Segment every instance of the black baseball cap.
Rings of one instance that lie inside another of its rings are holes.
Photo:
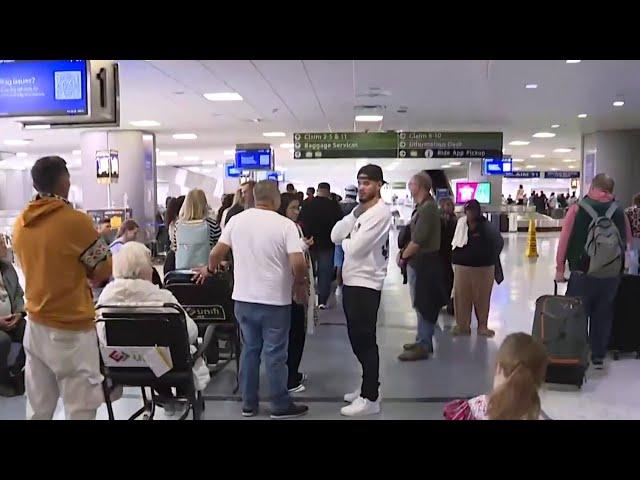
[[[361,180],[381,181],[384,185],[386,182],[383,177],[383,172],[380,166],[373,164],[369,164],[362,167],[358,172],[357,179]]]

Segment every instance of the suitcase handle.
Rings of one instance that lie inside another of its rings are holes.
[[[558,283],[554,278],[554,296],[557,296],[558,294]]]

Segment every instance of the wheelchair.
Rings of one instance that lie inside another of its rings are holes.
[[[166,274],[164,280],[165,288],[172,292],[185,310],[198,326],[199,332],[203,332],[210,325],[216,325],[215,335],[207,352],[207,359],[209,363],[215,365],[212,371],[212,378],[221,371],[231,362],[235,360],[235,368],[236,384],[233,394],[237,393],[239,386],[239,378],[241,343],[240,329],[235,317],[232,297],[232,278],[230,272],[218,272],[205,280],[205,284],[197,285],[192,282],[193,272],[186,270],[176,270]]]
[[[201,392],[196,389],[192,369],[197,359],[204,356],[215,334],[216,325],[209,325],[206,329],[202,342],[195,353],[191,354],[184,311],[179,305],[168,303],[167,304],[127,306],[98,305],[99,315],[96,324],[103,323],[106,342],[100,344],[100,361],[102,373],[104,377],[103,388],[109,420],[115,420],[111,396],[117,386],[127,386],[140,387],[142,392],[143,406],[128,419],[135,420],[142,415],[144,420],[153,420],[157,405],[163,405],[167,402],[177,402],[188,405],[179,420],[185,420],[192,410],[194,420],[201,420],[204,409],[204,400]],[[157,376],[149,365],[147,354],[154,352],[166,359],[171,359],[167,364],[168,371]],[[170,390],[175,387],[177,394],[169,398],[157,392]],[[150,388],[151,394],[147,397],[146,388]]]

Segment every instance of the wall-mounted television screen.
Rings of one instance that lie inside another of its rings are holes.
[[[45,60],[33,61],[11,60],[0,60],[0,117],[69,116],[88,115],[88,60]]]
[[[242,170],[238,168],[237,169],[234,165],[228,164],[230,165],[226,165],[226,176],[229,178],[238,178],[242,175]]]
[[[258,149],[254,150],[236,150],[235,159],[235,167],[244,170],[272,170],[273,166],[272,163],[273,155],[271,149]]]
[[[458,182],[456,185],[456,204],[463,204],[473,199],[477,200],[481,204],[485,205],[491,203],[491,184],[488,182]]]

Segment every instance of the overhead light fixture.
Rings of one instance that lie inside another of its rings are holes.
[[[571,148],[557,148],[552,151],[555,153],[569,153],[573,151],[573,149]]]
[[[72,155],[77,156],[81,155],[81,150],[73,150],[72,153]]]
[[[536,89],[538,88],[538,84],[532,83],[528,84],[526,84],[525,87],[527,89]]]
[[[214,160],[203,160],[202,163],[202,165],[217,165],[217,162]]]
[[[167,164],[168,163],[164,160],[157,160],[156,163],[157,166],[166,166]]]
[[[178,140],[194,140],[198,138],[197,134],[193,133],[178,133],[172,135],[173,139]]]
[[[182,158],[186,161],[199,161],[200,157],[198,156],[185,156]]]
[[[159,152],[160,157],[161,156],[167,156],[176,157],[178,156],[178,152],[172,151],[163,151],[165,150]]]
[[[524,162],[524,159],[520,158],[514,158],[513,157],[512,162],[520,163]]]
[[[533,154],[529,156],[531,157],[529,158],[545,158],[545,154]]]
[[[615,107],[619,107],[624,106],[625,103],[624,100],[617,100],[613,102],[613,106]]]
[[[578,114],[577,117],[583,119],[588,117],[588,114],[584,113],[580,114]]]
[[[28,145],[33,141],[29,139],[7,139],[9,140],[4,140],[4,144],[10,146],[24,146]]]
[[[383,120],[383,115],[375,114],[364,114],[362,115],[356,115],[355,117],[355,121],[358,122],[379,122]]]
[[[536,168],[536,165],[526,165],[527,170],[528,169],[531,169]]]
[[[574,159],[563,159],[562,162],[567,163],[572,163],[577,161]]]
[[[281,148],[290,149],[294,147],[294,144],[292,143],[282,143],[284,144],[280,144],[280,146]]]
[[[17,158],[23,158],[28,157],[28,153],[24,152],[17,152],[16,155]]]
[[[558,128],[561,126],[558,124],[555,124],[551,125],[551,128],[556,129],[554,128]]]
[[[43,130],[50,129],[52,125],[48,124],[34,124],[30,125],[25,125],[24,128],[26,130]]]
[[[265,137],[285,137],[286,135],[286,133],[284,132],[275,131],[271,132],[264,132],[263,135]]]
[[[557,171],[560,169],[553,167],[555,168],[551,168],[551,171]]]
[[[161,125],[160,122],[152,120],[139,120],[135,121],[131,121],[128,123],[132,126],[137,127],[141,127],[145,128],[150,127],[157,127]]]
[[[218,92],[214,93],[207,93],[203,94],[204,98],[210,101],[242,101],[244,97],[235,92]]]
[[[552,138],[556,136],[556,134],[551,132],[538,132],[531,135],[535,138]]]
[[[462,165],[462,163],[458,161],[453,161],[449,163],[449,165],[454,166],[458,166]]]
[[[530,144],[530,142],[528,141],[516,140],[509,142],[509,145],[514,146],[525,146]]]
[[[576,64],[581,62],[581,60],[566,60],[566,63],[569,64]]]
[[[578,168],[577,167],[576,165],[571,165],[567,168],[574,169]]]
[[[451,165],[445,164],[447,165],[442,165],[441,167],[442,169],[446,169],[451,168]]]

